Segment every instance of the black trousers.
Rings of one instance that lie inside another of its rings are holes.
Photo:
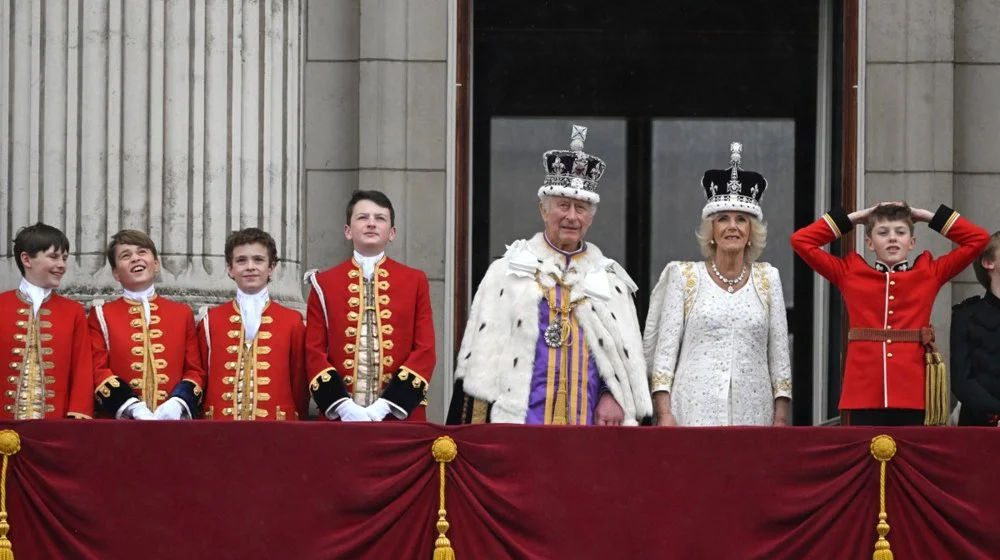
[[[855,409],[842,411],[843,425],[854,426],[916,426],[924,424],[925,414],[924,410],[893,408],[882,408],[878,409]]]

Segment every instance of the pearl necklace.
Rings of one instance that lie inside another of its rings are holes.
[[[728,285],[727,291],[730,293],[734,293],[734,286],[741,283],[747,270],[746,266],[744,265],[738,277],[732,280],[727,278],[720,273],[713,259],[712,266],[712,270],[719,280]]]

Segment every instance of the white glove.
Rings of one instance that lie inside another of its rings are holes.
[[[144,402],[138,401],[128,406],[125,410],[122,415],[123,418],[138,420],[155,420],[156,418]]]
[[[392,411],[389,402],[382,398],[380,398],[364,409],[365,411],[372,421],[380,422],[386,418]]]
[[[344,399],[341,403],[337,404],[334,408],[335,413],[342,421],[349,422],[359,421],[363,422],[367,422],[372,420],[365,408],[362,407],[350,399]]]
[[[179,420],[186,417],[186,408],[182,400],[177,397],[173,397],[158,406],[153,416],[157,420]]]

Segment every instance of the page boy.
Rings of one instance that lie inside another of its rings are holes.
[[[160,266],[156,247],[147,234],[136,230],[122,230],[112,236],[106,254],[114,278],[123,287],[122,296],[108,303],[96,301],[88,319],[95,372],[96,398],[103,411],[115,418],[148,420],[153,419],[177,420],[196,416],[201,401],[205,375],[201,365],[192,311],[188,306],[156,294],[155,282]]]
[[[933,303],[941,287],[968,265],[982,252],[989,240],[988,233],[943,204],[935,213],[910,207],[904,202],[884,203],[848,214],[839,209],[825,214],[814,223],[795,232],[790,239],[793,249],[814,270],[829,280],[841,293],[849,318],[848,347],[839,409],[845,413],[845,425],[912,425],[945,423],[948,411],[946,379],[939,380],[945,387],[933,386],[926,392],[926,351],[933,348],[933,331],[930,322]],[[907,259],[915,244],[913,222],[923,222],[960,246],[937,260],[926,250],[911,262]],[[820,248],[840,237],[858,224],[866,224],[865,245],[875,253],[875,262],[870,266],[858,253],[850,252],[843,260],[824,251]],[[934,413],[925,419],[927,404]]]
[[[66,271],[70,241],[60,229],[40,223],[18,230],[13,245],[13,254],[22,279],[18,288],[0,294],[0,352],[8,363],[1,418],[13,420],[68,417],[89,418],[93,415],[92,379],[93,371],[83,305],[55,293]]]
[[[228,274],[237,285],[234,299],[207,310],[198,326],[198,335],[202,367],[206,371],[207,385],[203,418],[218,420],[295,420],[307,418],[309,402],[304,361],[304,322],[301,314],[270,299],[268,285],[278,262],[276,243],[271,235],[259,228],[248,228],[229,234],[225,244],[225,256]]]
[[[311,392],[321,413],[328,418],[349,421],[381,421],[387,418],[424,420],[427,388],[435,363],[435,339],[427,279],[424,273],[385,257],[385,248],[395,237],[395,213],[389,198],[381,192],[360,190],[354,193],[346,208],[345,236],[354,246],[353,257],[323,272],[310,271],[306,277],[313,287],[307,304],[306,360]]]

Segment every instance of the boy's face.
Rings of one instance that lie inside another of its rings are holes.
[[[391,225],[390,209],[379,206],[370,200],[361,200],[356,203],[353,209],[350,224],[345,225],[344,229],[345,237],[352,242],[355,250],[366,256],[374,256],[385,250],[386,245],[394,239],[396,235],[395,227]]]
[[[115,247],[115,265],[111,272],[113,276],[125,289],[135,292],[146,290],[154,283],[159,270],[160,264],[158,259],[154,257],[150,249],[128,244],[120,244]]]
[[[252,243],[237,246],[233,248],[232,263],[227,266],[228,273],[234,280],[241,291],[247,294],[256,294],[266,287],[275,267],[276,263],[269,262],[269,256],[267,247],[260,243]]]
[[[894,221],[877,221],[870,231],[866,232],[866,245],[868,249],[874,252],[878,260],[890,266],[907,260],[909,252],[914,248],[916,240],[911,231],[909,224],[900,220]]]
[[[43,251],[40,251],[32,256],[23,251],[19,256],[24,267],[24,278],[37,287],[48,289],[58,288],[65,273],[69,253],[53,246]]]

